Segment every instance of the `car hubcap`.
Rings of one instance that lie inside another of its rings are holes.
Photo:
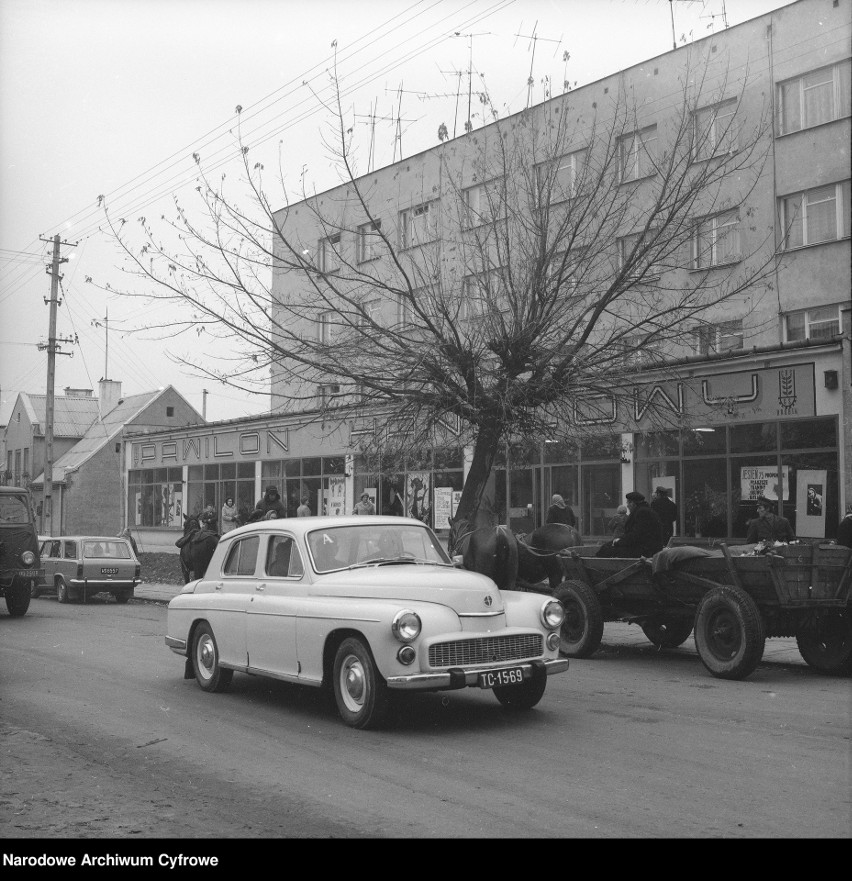
[[[353,656],[349,656],[345,661],[341,670],[341,682],[344,701],[350,710],[356,711],[363,707],[365,698],[366,687],[365,674],[363,667],[359,660]]]
[[[200,671],[205,678],[209,678],[212,674],[215,660],[215,653],[212,640],[209,636],[205,636],[199,641],[198,650],[198,658]]]

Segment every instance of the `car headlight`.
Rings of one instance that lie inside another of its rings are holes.
[[[560,628],[564,620],[565,615],[563,606],[558,600],[550,599],[543,604],[541,611],[541,618],[545,627],[554,630]]]
[[[422,627],[420,618],[416,613],[410,610],[401,610],[395,616],[392,623],[392,631],[395,637],[400,641],[406,643],[411,642],[419,636]]]
[[[35,561],[35,554],[31,551],[27,550],[22,553],[21,558],[24,565],[28,567],[32,566]]]

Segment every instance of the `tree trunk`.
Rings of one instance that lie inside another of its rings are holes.
[[[471,522],[480,510],[484,491],[490,475],[494,460],[498,451],[502,433],[497,425],[483,428],[479,431],[475,442],[472,463],[464,484],[462,495],[455,513],[454,520],[465,519]]]

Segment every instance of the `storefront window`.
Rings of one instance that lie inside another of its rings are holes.
[[[836,420],[832,418],[822,419],[801,420],[781,424],[781,441],[783,449],[831,448],[837,446],[837,437]]]
[[[749,453],[765,451],[773,451],[777,449],[777,423],[751,423],[753,424],[734,425],[730,427],[730,447],[731,453]]]
[[[690,462],[684,469],[683,478],[683,494],[674,494],[674,500],[678,508],[678,513],[683,525],[683,534],[688,537],[724,537],[728,535],[729,492],[728,494],[726,458]]]
[[[726,431],[724,426],[715,428],[686,429],[682,433],[683,456],[702,456],[713,453],[726,453]]]
[[[321,475],[322,471],[322,459],[318,457],[313,458],[306,458],[302,459],[302,474],[305,476]]]
[[[837,453],[804,453],[784,456],[783,463],[789,466],[789,500],[784,505],[784,515],[790,522],[798,539],[816,538],[835,538],[841,515],[838,496],[839,479]]]
[[[732,536],[743,539],[746,535],[748,521],[757,516],[756,512],[757,500],[761,497],[767,498],[777,506],[789,498],[788,466],[783,466],[780,473],[776,456],[758,455],[751,455],[732,459],[730,468],[731,486]]]
[[[636,460],[679,455],[679,436],[677,431],[655,431],[641,433],[635,439],[635,456]]]
[[[607,434],[584,438],[581,443],[581,455],[584,460],[619,460],[622,452],[622,443],[620,435],[611,435]]]

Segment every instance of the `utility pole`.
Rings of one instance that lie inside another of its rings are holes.
[[[55,235],[52,240],[53,244],[52,263],[45,271],[51,276],[51,297],[44,302],[50,305],[48,341],[46,345],[38,344],[40,350],[47,349],[48,355],[45,425],[45,454],[43,500],[40,521],[40,532],[44,535],[53,535],[52,509],[54,414],[55,357],[57,353],[72,356],[72,352],[62,352],[59,342],[74,343],[74,339],[66,338],[56,339],[57,308],[60,302],[58,295],[60,281],[62,277],[59,273],[59,264],[68,262],[68,258],[60,258],[60,245],[75,246],[70,243],[62,242],[59,235]]]

